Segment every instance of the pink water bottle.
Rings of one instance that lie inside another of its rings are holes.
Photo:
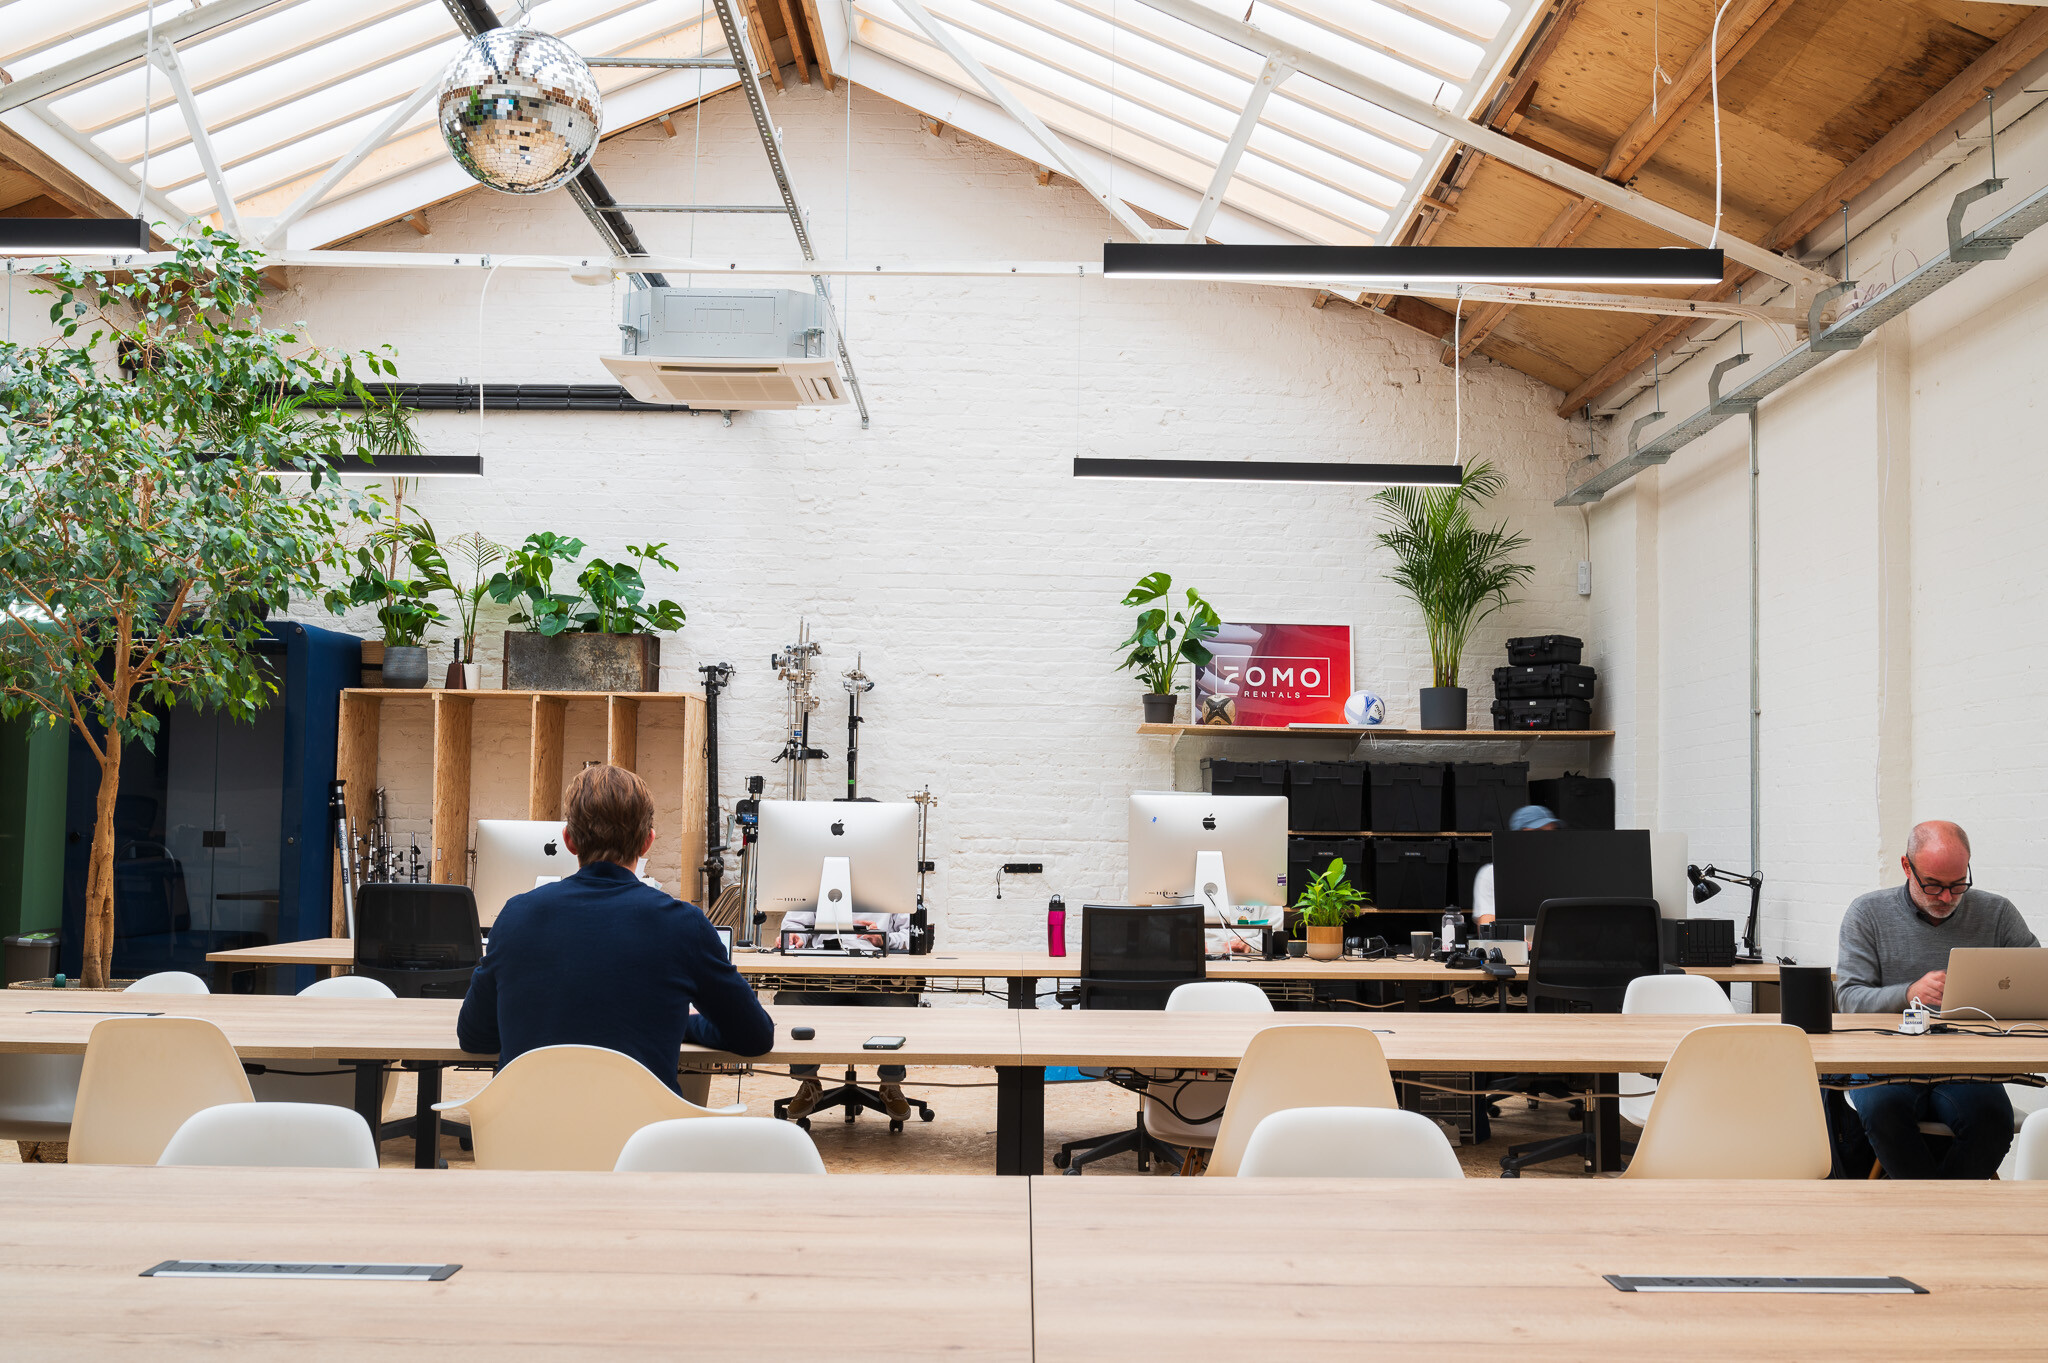
[[[1055,895],[1049,900],[1047,916],[1048,954],[1053,957],[1065,957],[1065,922],[1066,914],[1062,897]]]

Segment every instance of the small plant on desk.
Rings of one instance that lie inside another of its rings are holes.
[[[1332,960],[1341,958],[1344,921],[1361,912],[1361,907],[1370,903],[1369,897],[1345,879],[1346,865],[1342,858],[1333,858],[1325,870],[1311,879],[1296,902],[1308,944],[1306,953],[1313,959]]]

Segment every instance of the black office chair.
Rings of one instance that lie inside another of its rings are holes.
[[[1163,1010],[1174,987],[1206,978],[1203,906],[1118,906],[1083,904],[1081,974],[1071,998],[1082,1009]],[[1141,1105],[1132,1129],[1063,1144],[1052,1163],[1069,1174],[1079,1175],[1087,1164],[1124,1152],[1136,1152],[1140,1171],[1148,1172],[1151,1159],[1173,1162],[1181,1152],[1145,1131]],[[1128,1079],[1113,1078],[1113,1082],[1142,1094],[1147,1080],[1133,1073]],[[1108,1077],[1108,1071],[1084,1068],[1081,1072],[1095,1077]]]
[[[1664,973],[1659,906],[1653,898],[1588,898],[1544,900],[1538,910],[1528,969],[1529,1008],[1536,1011],[1620,1013],[1629,983],[1640,976]],[[1512,1147],[1500,1160],[1504,1177],[1518,1177],[1523,1168],[1574,1154],[1590,1162],[1595,1156],[1594,1112],[1585,1109],[1580,1133]],[[1495,1082],[1494,1086],[1535,1090],[1555,1081],[1555,1076],[1526,1075]]]
[[[357,889],[353,972],[386,984],[400,998],[463,998],[484,951],[475,897],[469,886],[453,884],[372,882]],[[376,1134],[380,1142],[412,1136],[417,1119],[408,1117],[383,1123]],[[456,1136],[465,1151],[473,1146],[468,1125],[444,1120],[441,1129]]]

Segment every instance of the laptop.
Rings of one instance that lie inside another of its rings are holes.
[[[1945,1020],[2001,1022],[2048,1019],[2048,948],[1957,948],[1950,951],[1940,1016]]]
[[[732,961],[734,941],[734,929],[726,926],[715,926],[714,930],[718,935],[723,951],[724,957],[728,962]]]

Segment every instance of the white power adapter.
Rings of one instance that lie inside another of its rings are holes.
[[[1903,1014],[1899,1030],[1902,1035],[1923,1035],[1929,1031],[1932,1014],[1917,998],[1911,998]]]

